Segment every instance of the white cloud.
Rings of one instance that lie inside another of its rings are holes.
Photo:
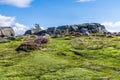
[[[11,17],[5,16],[0,15],[0,26],[10,26],[14,23],[15,17]]]
[[[120,27],[120,21],[116,21],[118,22],[105,22],[101,24],[108,26],[113,27],[117,28],[115,27]]]
[[[11,5],[22,8],[27,7],[29,7],[30,3],[34,0],[0,0],[0,3],[3,4]]]
[[[14,30],[16,35],[20,35],[24,34],[25,31],[29,29],[28,27],[22,24],[15,22],[15,17],[12,17],[0,15],[0,27],[4,27],[9,26],[13,28]]]
[[[77,0],[77,2],[89,2],[94,1],[96,0]]]
[[[108,30],[112,32],[116,32],[114,31],[119,32],[120,32],[120,21],[115,21],[117,22],[103,22],[102,25],[105,25]]]
[[[25,31],[29,29],[29,28],[24,25],[19,23],[15,23],[13,27],[14,31],[15,31],[16,35],[21,35],[25,33]]]

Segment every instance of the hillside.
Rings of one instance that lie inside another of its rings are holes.
[[[54,38],[50,38],[49,37],[50,41],[46,46],[46,47],[40,50],[38,50],[30,52],[21,52],[19,53],[14,50],[24,41],[24,38],[20,38],[20,40],[16,41],[11,41],[7,43],[0,43],[0,80],[119,80],[120,78],[120,37],[109,38],[105,37],[98,37],[92,36],[94,37],[87,37],[84,36],[80,37],[70,37]]]

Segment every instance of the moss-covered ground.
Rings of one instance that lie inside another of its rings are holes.
[[[16,52],[15,50],[23,41],[22,39],[17,41],[11,41],[7,43],[0,43],[0,80],[120,80],[120,37],[109,38],[105,37],[86,37],[82,36],[84,37],[70,37],[54,38],[50,38],[50,42],[46,45],[45,44],[46,48],[43,49],[30,52]]]

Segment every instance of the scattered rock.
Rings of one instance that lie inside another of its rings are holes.
[[[113,34],[109,32],[107,34],[106,32],[106,37],[111,38],[113,38]]]
[[[2,38],[0,39],[0,43],[6,43],[10,41],[10,40]]]
[[[76,42],[80,43],[78,42],[83,42],[84,40],[80,38],[78,38],[77,37]]]
[[[16,37],[12,36],[7,37],[8,40],[16,40]]]
[[[64,52],[60,52],[59,54],[63,56],[67,56],[68,55]]]

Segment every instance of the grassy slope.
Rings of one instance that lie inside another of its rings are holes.
[[[118,37],[112,38],[108,38],[100,37],[102,38],[96,37],[90,38],[86,37],[82,37],[83,40],[84,38],[84,42],[78,42],[72,38],[70,39],[72,40],[65,40],[65,38],[61,38],[51,39],[51,42],[45,46],[48,46],[44,49],[35,51],[28,53],[23,52],[19,53],[16,52],[15,49],[17,47],[21,44],[22,41],[12,41],[8,43],[0,44],[0,80],[47,80],[102,80],[110,78],[114,80],[119,80],[120,78],[120,44],[120,38]]]

